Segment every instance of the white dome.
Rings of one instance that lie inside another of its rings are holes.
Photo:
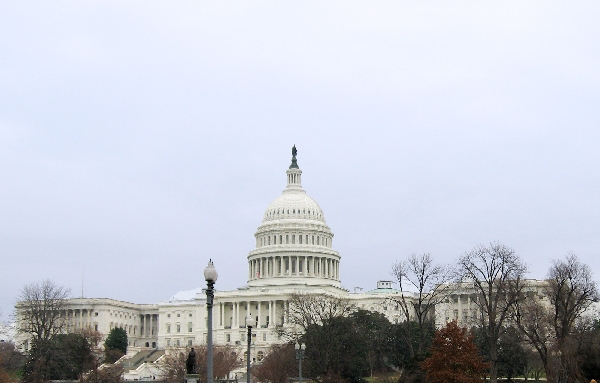
[[[334,235],[327,225],[321,207],[302,189],[301,180],[302,172],[297,164],[295,146],[292,150],[292,163],[286,172],[287,180],[286,190],[269,205],[264,214],[262,222],[255,233],[256,248],[248,254],[248,287],[253,288],[272,286],[318,286],[322,288],[340,288],[339,267],[340,257],[338,252],[333,249],[332,241]]]
[[[322,211],[317,202],[307,195],[304,191],[286,190],[269,205],[263,217],[263,223],[274,220],[291,219],[299,219],[316,220],[325,223],[325,219]]]

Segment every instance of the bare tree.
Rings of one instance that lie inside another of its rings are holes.
[[[263,362],[254,369],[253,374],[258,381],[269,383],[284,383],[288,382],[288,378],[298,373],[298,367],[295,360],[295,355],[294,346],[290,344],[283,344],[281,345],[273,345],[263,361]]]
[[[196,345],[189,348],[170,349],[166,351],[165,355],[157,363],[163,379],[168,382],[182,382],[186,373],[186,363],[190,349],[193,347],[196,355],[196,373],[200,375],[202,380],[206,382],[207,366],[207,345]],[[213,353],[214,357],[213,362],[213,370],[214,378],[228,378],[231,372],[243,364],[236,349],[230,345],[215,345]]]
[[[15,307],[17,311],[18,329],[19,332],[28,334],[33,342],[47,341],[57,334],[63,333],[66,325],[63,309],[65,309],[66,301],[70,294],[70,290],[60,286],[49,280],[30,284],[23,287],[19,296],[18,301]]]
[[[13,383],[14,381],[10,376],[3,366],[4,362],[1,354],[0,357],[0,383]]]
[[[478,296],[476,302],[483,314],[482,326],[489,345],[490,369],[490,382],[497,383],[498,342],[503,325],[507,320],[514,305],[522,298],[523,280],[527,268],[514,250],[496,241],[488,246],[479,245],[459,258],[460,273],[463,281],[472,282]]]
[[[356,311],[356,307],[347,299],[323,293],[319,294],[297,293],[291,295],[289,303],[289,323],[295,325],[294,333],[282,333],[281,335],[286,336],[290,340],[294,340],[298,331],[304,331],[309,325],[322,325],[330,322],[334,318],[347,316]]]
[[[395,263],[392,269],[393,274],[399,284],[399,288],[401,292],[400,297],[396,298],[391,298],[401,307],[406,319],[408,326],[413,313],[418,325],[418,346],[416,353],[420,355],[425,351],[425,344],[426,328],[427,322],[434,320],[434,311],[437,304],[441,303],[450,291],[452,285],[448,283],[450,279],[451,273],[448,267],[443,265],[435,264],[429,252],[419,255],[413,254],[406,260]],[[405,294],[410,290],[416,290],[416,299],[407,300]],[[412,358],[415,356],[411,341],[408,341]],[[408,336],[413,332],[407,331]]]
[[[530,290],[525,293],[525,299],[519,301],[515,307],[514,316],[514,321],[536,351],[545,371],[549,371],[548,364],[548,357],[550,352],[552,335],[551,322],[551,310],[549,306],[539,298],[544,298],[546,293],[544,287],[540,287],[538,291],[534,285],[534,290]]]
[[[229,378],[230,373],[234,370],[242,366],[243,362],[238,353],[237,349],[230,345],[219,345],[214,347],[213,374],[218,378]]]
[[[548,273],[548,278],[543,289],[535,296],[529,295],[527,299],[518,304],[515,316],[518,326],[538,353],[546,371],[548,382],[561,381],[574,381],[582,376],[577,360],[577,336],[580,332],[576,328],[583,315],[593,302],[598,300],[599,295],[596,283],[593,279],[589,265],[581,264],[575,255],[570,254],[563,260],[554,262]],[[539,300],[539,296],[548,298],[546,302]]]
[[[0,359],[2,360],[0,363],[0,368],[4,368],[6,371],[16,371],[20,369],[23,365],[25,356],[20,353],[13,342],[10,341],[6,342],[0,342]]]
[[[122,377],[124,369],[122,365],[118,364],[113,364],[109,365],[105,365],[101,368],[93,371],[87,374],[82,377],[81,381],[85,383],[119,383],[124,382]]]
[[[186,372],[187,350],[183,350],[171,349],[166,351],[164,355],[159,359],[157,365],[162,375],[162,379],[167,382],[180,382],[184,381]]]

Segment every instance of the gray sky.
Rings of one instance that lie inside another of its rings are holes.
[[[234,289],[247,283],[246,255],[254,247],[254,233],[268,204],[284,190],[291,145],[297,144],[304,188],[320,204],[335,235],[333,245],[342,255],[341,274],[343,287],[372,289],[378,279],[390,279],[390,265],[412,253],[430,252],[439,262],[451,262],[475,245],[498,240],[515,249],[530,266],[530,277],[543,277],[552,261],[573,251],[600,276],[600,126],[600,4],[596,2],[397,2],[239,2],[6,2],[0,15],[0,308],[6,319],[22,285],[48,278],[81,296],[83,268],[85,296],[149,303],[167,299],[176,292],[203,286],[202,271],[212,257],[219,272],[218,290]]]

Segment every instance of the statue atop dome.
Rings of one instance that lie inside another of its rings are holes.
[[[292,149],[292,162],[290,166],[289,165],[289,169],[299,169],[299,165],[298,167],[297,162],[296,156],[297,154],[297,150],[295,146],[295,144]]]

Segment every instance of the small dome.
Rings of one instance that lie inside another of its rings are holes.
[[[301,219],[316,220],[325,223],[325,219],[322,211],[317,202],[310,197],[303,191],[286,191],[271,203],[267,209],[263,217],[263,223],[270,221],[286,219]]]

